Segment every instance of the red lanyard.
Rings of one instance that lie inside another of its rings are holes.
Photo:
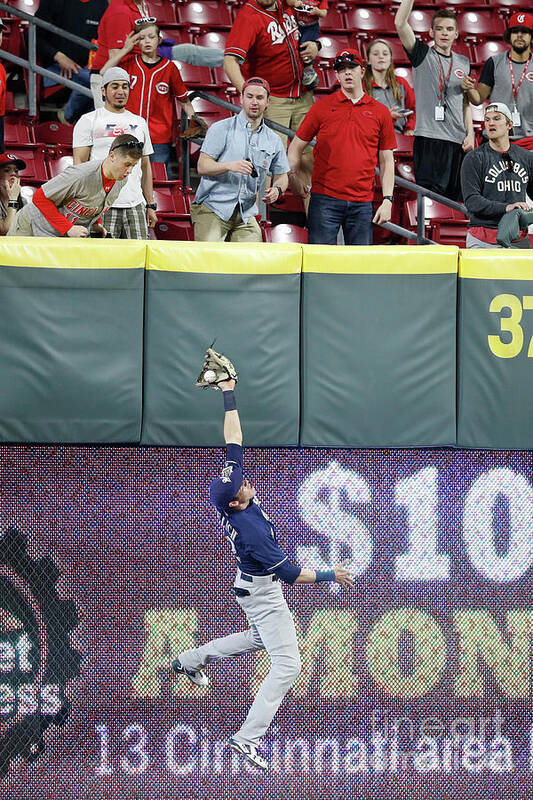
[[[523,81],[530,64],[531,58],[531,54],[530,57],[525,65],[520,79],[517,86],[515,87],[514,71],[513,69],[511,57],[509,55],[509,67],[510,71],[511,79],[512,90],[515,108],[516,108],[516,103],[518,92]]]
[[[443,105],[442,104],[442,98],[447,94],[447,88],[451,72],[453,65],[453,53],[450,54],[450,64],[448,72],[446,78],[443,83],[443,74],[444,74],[440,55],[436,50],[435,52],[439,61],[439,106]]]

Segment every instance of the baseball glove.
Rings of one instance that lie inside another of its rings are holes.
[[[222,381],[226,381],[232,379],[236,382],[238,381],[238,374],[232,362],[225,356],[217,352],[210,346],[206,351],[204,359],[204,363],[200,374],[195,385],[204,388],[210,387],[215,389],[219,389],[218,384]]]
[[[187,128],[180,133],[180,137],[186,140],[197,138],[203,138],[207,132],[208,126],[206,122],[198,115],[195,114],[189,118],[189,124]]]

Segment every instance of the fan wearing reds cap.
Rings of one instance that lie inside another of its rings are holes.
[[[315,103],[298,129],[288,151],[291,171],[295,173],[294,184],[302,197],[308,192],[300,172],[302,154],[308,143],[315,137],[314,162],[308,218],[309,243],[336,244],[339,228],[343,229],[345,245],[369,245],[372,238],[372,223],[381,224],[390,220],[393,200],[394,176],[393,149],[397,146],[391,114],[388,108],[365,93],[362,84],[363,60],[356,49],[340,50],[334,62],[334,68],[341,88],[332,95],[325,96]],[[379,164],[383,201],[373,218],[373,192],[375,169]]]
[[[510,50],[502,52],[488,58],[483,67],[477,86],[470,77],[465,78],[462,85],[467,92],[469,100],[477,106],[490,98],[493,101],[504,103],[511,109],[514,135],[518,138],[533,136],[533,65],[531,47],[533,32],[533,13],[520,12],[512,15],[504,35],[504,40],[510,44]]]
[[[253,77],[244,82],[241,97],[242,111],[235,116],[217,121],[207,131],[198,161],[197,170],[202,177],[191,210],[196,241],[262,241],[261,231],[255,216],[258,212],[257,203],[257,194],[269,174],[273,176],[273,183],[262,198],[265,203],[272,203],[278,200],[288,186],[288,163],[284,147],[278,135],[264,124],[263,118],[269,102],[270,90],[269,83],[260,77]]]
[[[20,185],[19,170],[25,170],[26,164],[22,159],[10,154],[0,154],[0,235],[6,235],[13,220],[18,210],[22,209],[24,202],[20,193]]]
[[[512,113],[506,104],[499,102],[489,103],[485,110],[485,131],[488,141],[466,155],[461,168],[461,176],[464,201],[470,218],[466,242],[467,247],[489,249],[501,247],[497,241],[498,225],[505,214],[516,209],[529,212],[530,206],[526,195],[533,195],[533,153],[509,141],[509,135],[512,128]],[[523,230],[520,238],[509,245],[513,248],[530,248],[527,230]]]

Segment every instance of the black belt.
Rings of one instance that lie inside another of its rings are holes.
[[[279,580],[277,576],[276,575],[268,576],[254,576],[247,574],[241,572],[241,577],[244,581],[253,583],[252,582],[254,577],[271,577],[271,580],[274,582]]]

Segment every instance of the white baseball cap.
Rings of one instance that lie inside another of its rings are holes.
[[[122,68],[115,66],[107,69],[103,75],[102,80],[102,85],[105,86],[109,83],[113,81],[126,81],[130,84],[130,76],[127,71]]]
[[[505,116],[508,120],[512,122],[512,115],[508,107],[505,103],[499,102],[490,102],[485,109],[485,116],[487,112],[499,112]]]

